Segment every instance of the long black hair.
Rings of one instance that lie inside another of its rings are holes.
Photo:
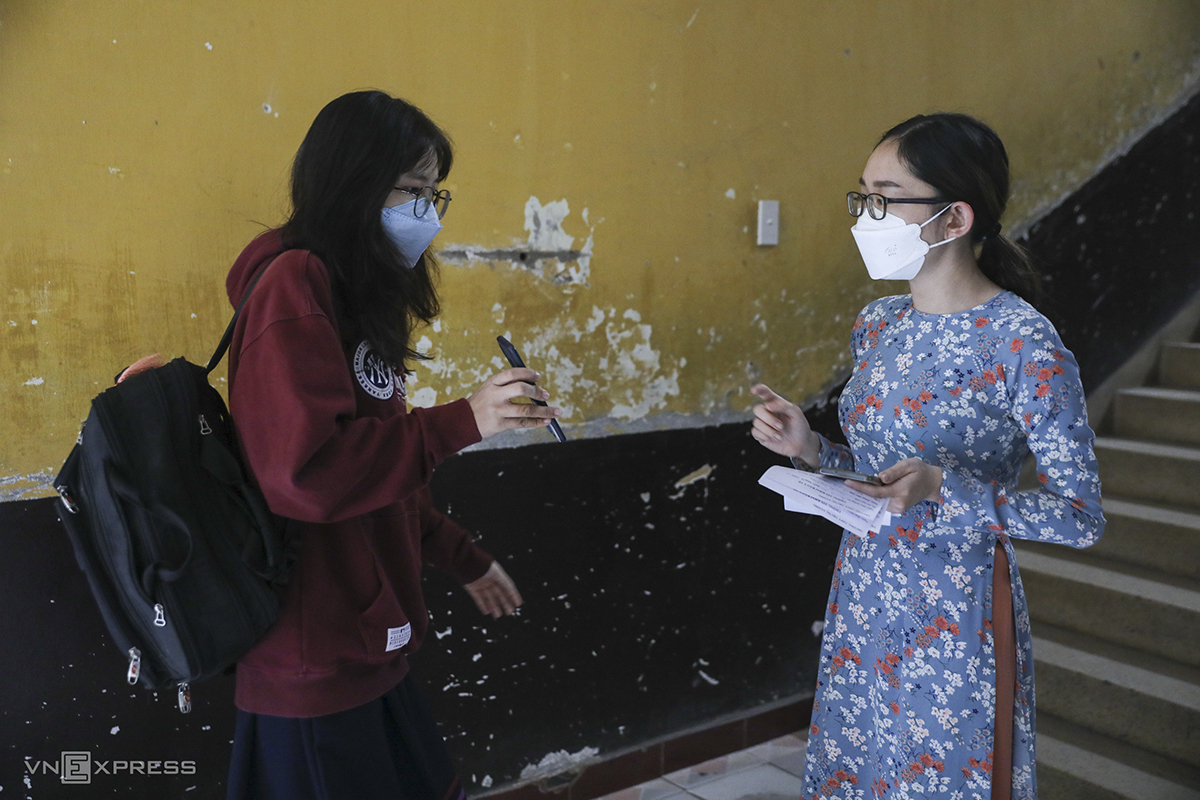
[[[992,128],[975,118],[959,113],[937,113],[915,116],[886,131],[879,143],[895,140],[899,159],[915,177],[931,186],[945,199],[968,203],[974,213],[974,222],[969,235],[972,245],[981,245],[978,264],[983,273],[998,286],[1012,291],[1035,305],[1042,299],[1041,280],[1025,248],[1002,235],[1000,221],[1009,197],[1009,160],[1001,140]]]
[[[329,271],[341,336],[347,344],[364,338],[393,369],[404,370],[411,361],[423,358],[410,344],[410,333],[418,322],[429,322],[441,311],[434,282],[437,266],[430,253],[423,254],[414,267],[410,269],[382,227],[382,208],[399,175],[418,167],[431,154],[436,157],[439,182],[450,172],[453,154],[449,139],[418,107],[380,91],[361,91],[342,95],[325,106],[315,118],[294,159],[291,176],[292,213],[280,231],[286,247],[311,250],[322,259]]]

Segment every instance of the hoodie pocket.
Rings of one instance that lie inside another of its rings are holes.
[[[408,644],[412,635],[412,626],[398,602],[391,586],[386,580],[381,579],[381,587],[379,595],[360,616],[358,622],[368,662],[376,663],[390,660]]]
[[[419,514],[399,503],[376,512],[363,520],[368,532],[366,537],[379,586],[378,594],[357,620],[365,651],[366,660],[371,663],[389,661],[406,648],[413,636],[413,627],[397,595],[397,589],[389,575],[393,570],[385,569],[384,562],[391,563],[395,556],[387,547],[380,547],[381,541],[390,542],[416,532],[419,538]]]
[[[368,662],[377,663],[381,661],[389,661],[399,653],[413,636],[413,626],[404,613],[389,582],[380,574],[379,594],[365,611],[359,615],[359,627]]]

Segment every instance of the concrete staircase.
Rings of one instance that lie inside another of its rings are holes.
[[[1096,440],[1108,527],[1099,545],[1083,551],[1038,543],[1017,542],[1017,560],[1029,602],[1034,634],[1040,796],[1045,800],[1069,799],[1200,800],[1200,342],[1163,344],[1155,385],[1121,390],[1114,401],[1110,422]]]

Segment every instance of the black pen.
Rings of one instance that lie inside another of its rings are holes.
[[[497,341],[503,353],[513,368],[527,368],[515,347],[504,336],[498,336]],[[548,427],[559,442],[566,443],[566,437],[557,420],[552,419]],[[548,402],[534,399],[534,403],[543,407],[548,407]],[[525,381],[525,383],[535,384]]]

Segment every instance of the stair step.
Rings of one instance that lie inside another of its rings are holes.
[[[1165,343],[1160,353],[1159,381],[1163,386],[1177,388],[1200,389],[1200,343]]]
[[[1200,444],[1200,391],[1175,388],[1151,387],[1137,387],[1119,391],[1115,400],[1114,422],[1115,433],[1122,437],[1147,439],[1182,444]]]
[[[1165,444],[1111,437],[1096,437],[1095,452],[1099,461],[1100,475],[1104,491],[1126,498],[1195,508],[1200,507],[1200,448]]]
[[[1035,670],[1039,710],[1114,739],[1200,769],[1200,682],[1185,680],[1160,672],[1157,667],[1160,660],[1150,655],[1104,646],[1104,642],[1093,642],[1085,649],[1038,635],[1034,640]]]
[[[1074,557],[1052,556],[1024,547],[1018,549],[1016,558],[1032,619],[1077,631],[1099,639],[1161,656],[1194,666],[1200,666],[1200,637],[1194,633],[1200,629],[1200,593],[1193,582],[1176,577],[1172,581],[1154,580],[1132,573],[1133,569],[1118,570],[1089,563]]]
[[[1081,728],[1051,715],[1039,708],[1037,719],[1037,761],[1038,785],[1040,796],[1056,800],[1200,800],[1200,771],[1127,744]]]
[[[1107,522],[1103,536],[1098,543],[1084,552],[1200,581],[1200,514],[1157,506],[1151,506],[1105,495],[1104,512]]]

